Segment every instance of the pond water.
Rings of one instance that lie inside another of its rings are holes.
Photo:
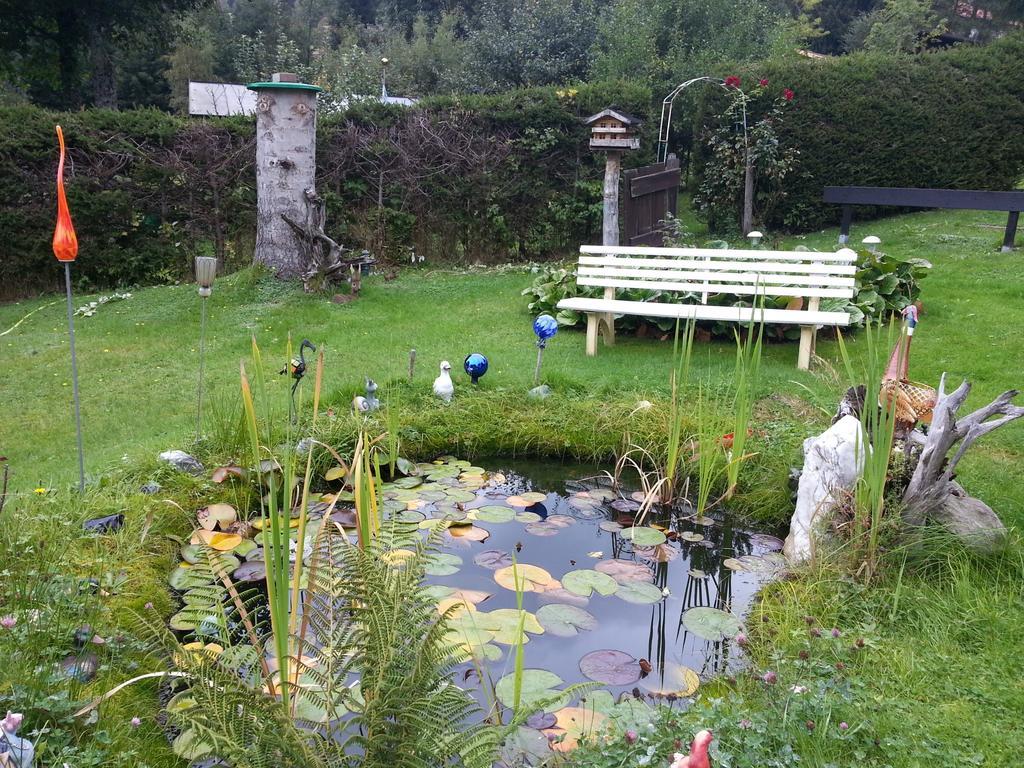
[[[780,540],[772,535],[738,528],[722,513],[699,517],[686,508],[652,514],[643,522],[666,535],[663,543],[646,548],[628,539],[637,503],[628,487],[613,488],[598,466],[519,460],[488,459],[475,462],[493,472],[474,500],[460,505],[467,514],[496,505],[519,511],[518,517],[501,523],[478,518],[472,525],[489,533],[485,541],[445,534],[443,551],[463,559],[457,573],[429,577],[429,583],[491,595],[474,606],[485,618],[460,617],[459,623],[488,629],[487,612],[516,608],[516,592],[497,585],[495,565],[509,563],[512,553],[529,578],[529,566],[537,566],[562,583],[562,589],[542,584],[523,594],[522,608],[546,631],[534,635],[526,625],[525,667],[552,671],[568,684],[597,678],[613,696],[639,687],[642,696],[684,694],[682,667],[705,677],[726,671],[741,663],[741,653],[732,640],[758,589],[781,567]],[[491,642],[502,652],[489,661],[494,681],[513,670],[509,645]],[[712,621],[684,622],[684,616],[694,608],[714,608],[729,616],[706,612]],[[524,507],[513,506],[524,494],[543,493],[543,501]],[[595,571],[611,575],[615,584],[587,577]],[[591,580],[594,586],[613,591],[582,596]],[[567,616],[549,606],[573,606]],[[485,516],[502,520],[498,509]],[[653,585],[653,589],[630,587],[638,583]],[[418,512],[432,514],[428,505]]]

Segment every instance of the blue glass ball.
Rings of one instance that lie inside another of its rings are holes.
[[[472,353],[465,358],[464,365],[464,370],[471,378],[473,384],[476,384],[481,377],[488,371],[488,360],[484,355],[477,353]]]
[[[558,324],[553,316],[546,314],[542,314],[535,319],[533,326],[534,331],[540,341],[545,342],[556,334],[558,330]]]

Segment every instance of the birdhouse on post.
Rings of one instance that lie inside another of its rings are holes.
[[[603,212],[602,245],[619,245],[619,192],[622,154],[626,151],[639,149],[640,143],[638,132],[641,123],[639,119],[611,108],[608,108],[585,119],[584,123],[591,127],[590,150],[606,152],[606,160],[603,190]],[[614,318],[610,313],[598,319],[607,344],[614,343]],[[605,288],[605,298],[614,298],[614,288]]]
[[[591,127],[590,148],[594,150],[634,150],[639,148],[639,138],[637,134],[641,121],[633,116],[608,108],[586,119],[584,123]]]

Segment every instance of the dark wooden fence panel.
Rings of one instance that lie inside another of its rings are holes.
[[[660,224],[668,213],[675,215],[677,211],[678,190],[680,181],[680,166],[678,158],[671,154],[665,162],[628,170],[623,173],[625,185],[623,245],[639,245],[663,246],[663,239]]]

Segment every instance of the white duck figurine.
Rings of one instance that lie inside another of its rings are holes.
[[[450,402],[454,394],[454,386],[450,374],[451,366],[449,362],[445,360],[440,363],[440,373],[433,383],[433,393],[447,403]]]

